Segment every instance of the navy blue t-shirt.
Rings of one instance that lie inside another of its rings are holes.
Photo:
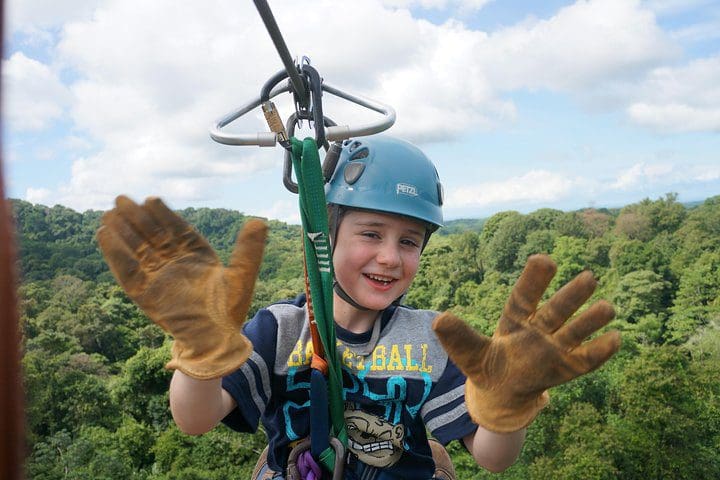
[[[432,478],[434,467],[425,430],[444,444],[474,432],[477,427],[471,420],[464,403],[465,377],[449,359],[431,328],[436,312],[399,307],[386,309],[370,332],[355,334],[336,325],[338,355],[342,362],[346,425],[348,433],[348,446],[352,460],[346,468],[346,478],[352,478],[352,469],[370,466],[383,471],[382,478]],[[222,385],[237,402],[237,407],[222,421],[237,431],[255,432],[261,420],[269,439],[268,466],[275,471],[284,471],[291,443],[309,436],[310,418],[310,364],[313,350],[305,305],[305,296],[301,295],[291,302],[279,303],[259,311],[244,327],[243,332],[253,342],[254,350],[249,359],[239,370],[223,378]]]

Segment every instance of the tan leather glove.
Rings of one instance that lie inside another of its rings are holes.
[[[432,325],[447,353],[467,377],[465,399],[469,412],[474,421],[489,430],[502,433],[515,431],[529,425],[549,400],[547,389],[582,375],[600,366],[620,348],[620,336],[618,331],[610,331],[588,342],[582,343],[587,337],[608,323],[615,315],[611,305],[604,301],[597,302],[571,321],[566,322],[591,296],[597,283],[589,271],[583,272],[559,290],[538,310],[538,304],[556,271],[555,263],[546,255],[535,255],[530,257],[525,268],[513,289],[492,338],[478,334],[466,323],[448,312],[439,315]]]
[[[241,332],[241,327],[246,318],[263,253],[267,227],[261,220],[248,220],[240,233],[228,267],[224,267],[207,241],[186,222],[173,212],[159,198],[148,198],[143,205],[138,205],[124,195],[116,198],[116,207],[104,214],[97,236],[101,249],[114,276],[127,293],[154,322],[174,337],[171,360],[166,367],[170,369],[177,369],[194,378],[205,379],[220,377],[235,370],[245,362],[252,351],[252,344]]]

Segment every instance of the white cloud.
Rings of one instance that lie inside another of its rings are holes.
[[[53,0],[22,0],[5,2],[6,10],[6,25],[12,33],[19,31],[38,33],[46,29],[57,27],[70,20],[90,17],[97,6],[102,3],[102,0],[64,0],[60,2]]]
[[[715,165],[713,166],[702,166],[694,170],[693,175],[693,179],[697,181],[705,182],[709,182],[714,181],[720,179],[720,166]]]
[[[54,194],[56,202],[80,210],[110,208],[115,197],[121,192],[139,200],[152,195],[168,199],[171,203],[183,205],[197,205],[217,199],[224,187],[236,179],[249,177],[259,169],[271,167],[279,162],[277,150],[263,149],[253,150],[251,155],[231,161],[219,159],[217,153],[210,148],[193,148],[187,145],[172,145],[146,138],[120,148],[106,148],[97,154],[75,160],[72,165],[71,180],[60,186]],[[252,205],[254,212],[259,205]]]
[[[256,215],[267,218],[274,219],[291,224],[300,224],[301,220],[297,205],[297,201],[287,200],[282,200],[275,202],[268,208],[262,209],[254,213]]]
[[[712,19],[712,18],[707,21],[695,24],[675,30],[671,34],[672,38],[684,43],[701,42],[712,40],[720,38],[720,18]]]
[[[668,132],[703,131],[720,131],[720,55],[696,60],[679,67],[666,67],[658,68],[651,72],[638,90],[639,99],[626,109],[631,119],[641,125]]]
[[[610,185],[610,189],[615,189],[626,190],[638,187],[647,183],[654,183],[666,178],[675,171],[671,164],[654,164],[638,163],[619,174],[615,182]]]
[[[72,151],[86,151],[90,150],[93,146],[91,142],[87,138],[73,135],[71,135],[66,138],[64,142],[64,146],[68,149]]]
[[[644,6],[658,15],[664,15],[675,14],[680,12],[684,12],[708,5],[712,4],[715,0],[643,0],[643,6]]]
[[[47,127],[54,121],[63,117],[65,107],[71,102],[71,95],[69,91],[63,84],[56,73],[47,65],[26,56],[19,52],[14,54],[7,60],[3,60],[2,79],[4,94],[3,114],[7,120],[8,126],[13,130],[19,131],[26,130],[40,130]]]
[[[714,182],[720,179],[720,167],[716,161],[712,164],[704,163],[680,162],[666,163],[662,162],[656,163],[640,162],[620,172],[615,181],[608,185],[609,190],[629,191],[636,190],[642,191],[655,188],[663,188],[672,189],[682,185],[693,184],[695,185]]]
[[[25,196],[25,200],[32,203],[45,204],[47,200],[51,198],[52,193],[49,189],[43,188],[27,188]]]
[[[81,1],[63,6],[78,12],[57,12],[57,5],[35,0],[27,4],[38,10],[35,16],[20,0],[14,0],[16,22],[39,30],[62,24],[50,67],[37,63],[37,77],[53,87],[36,96],[47,109],[33,118],[70,119],[74,126],[73,135],[88,147],[73,163],[72,178],[53,192],[59,202],[79,208],[107,208],[116,194],[124,191],[138,197],[160,193],[172,202],[208,200],[218,193],[217,185],[279,165],[281,150],[219,146],[208,139],[209,123],[257,96],[264,81],[283,67],[252,2],[214,0],[211,4],[186,0],[129,0]],[[399,115],[392,133],[420,142],[451,140],[476,130],[513,121],[518,109],[504,94],[517,89],[548,89],[583,97],[612,85],[633,82],[677,53],[668,36],[660,30],[652,13],[636,0],[580,0],[546,19],[531,19],[495,32],[474,31],[456,20],[437,25],[413,17],[405,7],[481,9],[485,0],[273,0],[273,11],[293,56],[307,54],[329,84],[391,104]],[[536,171],[499,185],[490,185],[483,195],[467,188],[454,197],[459,204],[498,202],[509,189],[540,201],[567,192],[574,181],[558,174]],[[365,123],[367,116],[326,95],[326,113],[341,124]],[[233,124],[231,131],[254,132],[267,130],[259,111]],[[652,107],[660,105],[655,97],[636,100]],[[58,82],[58,70],[71,80],[67,87]],[[278,105],[286,118],[292,107],[285,101]],[[337,17],[323,14],[329,11],[353,13]]]
[[[457,7],[465,11],[473,11],[482,9],[482,8],[493,0],[381,0],[382,4],[390,7],[401,8],[410,8],[415,6],[426,9],[434,9],[441,10],[452,7]]]
[[[674,132],[707,131],[720,131],[720,105],[716,107],[696,107],[685,104],[674,104],[654,105],[643,103],[635,103],[628,108],[628,113],[633,120],[641,125],[653,128],[661,131]]]
[[[493,84],[508,90],[523,88],[537,89],[542,88],[569,92],[579,96],[587,95],[587,89],[596,89],[610,82],[635,78],[647,69],[679,53],[656,23],[654,14],[642,8],[638,0],[589,0],[577,2],[558,11],[556,15],[546,20],[529,19],[525,22],[496,32],[489,37],[487,46],[479,52],[479,61],[486,66]]]
[[[579,180],[571,178],[563,174],[541,170],[533,170],[523,175],[496,182],[486,182],[454,189],[448,196],[446,206],[451,209],[466,207],[485,207],[490,205],[508,203],[525,203],[548,202],[556,201],[565,197],[578,185]]]
[[[698,200],[697,192],[710,192],[720,179],[720,167],[716,163],[672,162],[639,162],[619,172],[609,181],[603,179],[610,173],[586,173],[584,177],[561,172],[544,170],[533,170],[525,174],[484,183],[450,187],[444,208],[447,218],[490,215],[500,210],[515,209],[522,211],[531,211],[542,206],[575,209],[588,205],[616,206],[637,201],[646,196],[660,196],[668,192],[678,192],[690,199]]]

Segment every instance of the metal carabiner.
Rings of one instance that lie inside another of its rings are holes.
[[[284,157],[283,178],[283,185],[292,193],[298,194],[298,184],[292,180],[292,163],[291,150],[286,149]],[[330,178],[326,172],[330,168],[328,165],[332,165],[333,172],[337,161],[337,157],[339,154],[339,146],[335,146],[336,141],[331,147],[326,140],[325,144],[320,146],[325,148],[327,152],[322,167],[326,183]],[[294,136],[295,128],[299,124],[296,112],[287,119],[286,127],[289,137]],[[323,125],[329,127],[336,126],[336,123],[328,117],[323,117]],[[330,176],[333,174],[330,171]]]
[[[265,82],[261,90],[260,97],[261,107],[267,123],[271,131],[275,133],[277,141],[287,150],[291,149],[291,143],[278,111],[274,104],[270,99],[274,87],[283,80],[288,78],[288,73],[284,70],[278,72]]]
[[[311,109],[312,123],[316,133],[315,137],[318,147],[324,146],[326,142],[325,137],[323,109],[322,106],[322,79],[316,69],[308,64],[301,65],[301,70],[305,77],[308,81],[309,89],[311,96]]]
[[[311,106],[309,110],[300,103],[297,93],[293,90],[295,109],[293,131],[295,124],[300,124],[305,119],[311,121],[311,126],[315,131],[315,140],[319,147],[326,145],[322,101],[322,79],[316,69],[309,65],[309,59],[304,56],[302,66],[298,66],[302,75],[301,77],[310,94]],[[270,93],[276,85],[288,77],[288,73],[284,70],[276,73],[262,86],[260,97],[262,108],[268,124],[271,130],[276,133],[279,143],[288,151],[291,147],[289,138],[293,133],[288,134],[282,125],[282,121],[275,106],[270,100]]]

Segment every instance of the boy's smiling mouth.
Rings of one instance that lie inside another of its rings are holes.
[[[382,276],[384,275],[371,274],[363,274],[365,277],[375,284],[378,284],[382,286],[389,286],[397,280],[392,277]]]

